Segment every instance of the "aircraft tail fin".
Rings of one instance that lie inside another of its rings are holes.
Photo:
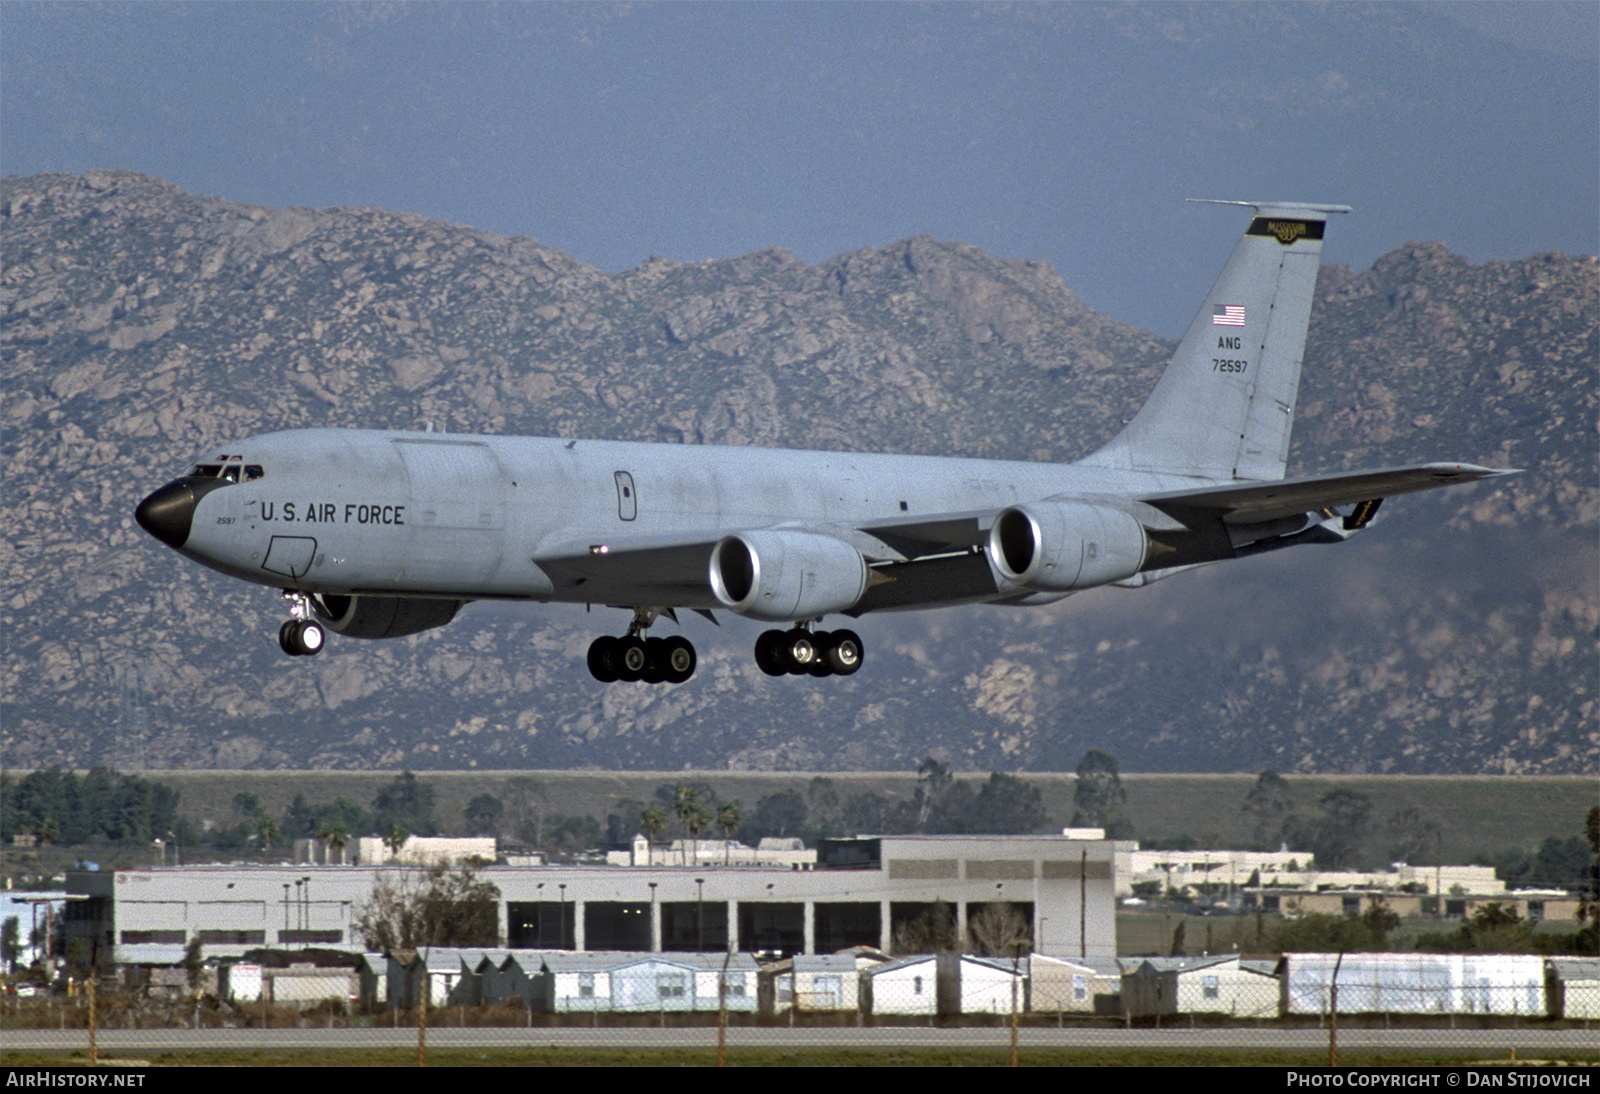
[[[1270,480],[1284,477],[1305,341],[1327,215],[1349,211],[1347,206],[1292,203],[1214,202],[1252,208],[1256,214],[1146,403],[1116,438],[1083,461],[1095,465],[1172,473],[1219,480]]]

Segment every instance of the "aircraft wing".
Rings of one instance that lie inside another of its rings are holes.
[[[1352,504],[1518,472],[1457,463],[1432,463],[1405,467],[1262,482],[1233,484],[1142,496],[1139,500],[1179,518],[1183,512],[1218,511],[1227,524],[1254,524],[1326,509],[1337,505]]]
[[[876,589],[890,572],[902,577],[940,574],[946,592],[956,572],[960,571],[959,587],[973,595],[994,593],[986,565],[973,566],[994,515],[992,509],[967,512],[901,517],[846,526],[815,522],[788,522],[763,529],[733,527],[682,532],[656,537],[629,536],[605,542],[543,544],[533,559],[562,593],[594,603],[637,603],[644,601],[698,609],[724,608],[712,592],[708,575],[712,551],[718,542],[733,532],[767,530],[809,532],[837,539],[853,546],[875,568],[870,584]],[[936,591],[900,581],[897,592],[912,601]]]
[[[642,590],[649,590],[665,604],[708,607],[714,604],[707,579],[708,565],[713,546],[727,532],[706,530],[659,537],[632,537],[602,542],[544,544],[533,559],[559,589],[579,594],[595,603],[634,602]]]

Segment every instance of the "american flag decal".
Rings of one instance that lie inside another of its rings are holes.
[[[1243,327],[1245,323],[1245,307],[1240,305],[1220,305],[1214,307],[1212,321],[1214,325]]]

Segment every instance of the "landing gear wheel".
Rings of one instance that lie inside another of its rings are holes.
[[[280,629],[278,638],[281,649],[291,656],[311,656],[319,653],[325,644],[325,632],[322,626],[313,620],[289,620]]]
[[[641,672],[640,679],[644,682],[653,684],[662,682],[666,677],[666,643],[664,639],[652,637],[644,640],[647,660],[645,666]]]
[[[760,635],[755,646],[755,660],[762,672],[770,676],[780,676],[786,674],[788,669],[783,659],[781,648],[784,641],[784,633],[776,630],[767,630]]]
[[[860,669],[863,659],[863,646],[858,634],[850,630],[840,630],[830,634],[823,659],[833,674],[842,675],[851,675]]]
[[[631,635],[617,640],[615,659],[619,679],[626,681],[636,681],[642,679],[649,664],[649,655],[644,641]]]
[[[808,673],[819,659],[818,645],[812,633],[800,628],[794,628],[783,635],[782,655],[790,672],[797,674]]]
[[[605,683],[613,682],[619,679],[617,651],[618,639],[611,636],[600,636],[591,643],[587,655],[587,662],[589,670],[595,679]]]
[[[679,635],[663,640],[660,661],[666,681],[676,684],[685,682],[692,676],[697,665],[697,656],[693,646],[688,640]]]

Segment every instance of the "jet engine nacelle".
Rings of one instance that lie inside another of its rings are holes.
[[[310,598],[315,612],[336,633],[353,638],[378,639],[404,636],[443,626],[450,622],[462,606],[462,601],[437,599],[320,595]]]
[[[848,543],[828,535],[800,531],[764,530],[734,534],[719,540],[712,552],[709,569],[710,583],[715,596],[727,608],[745,616],[770,621],[791,621],[812,618],[849,609],[859,602],[868,584],[868,567],[861,553]]]
[[[1088,588],[1128,578],[1139,571],[1146,558],[1149,543],[1144,528],[1132,515],[1115,508],[1082,502],[1035,502],[1009,508],[996,516],[986,549],[995,572],[1005,581],[1028,589],[1058,591]]]

